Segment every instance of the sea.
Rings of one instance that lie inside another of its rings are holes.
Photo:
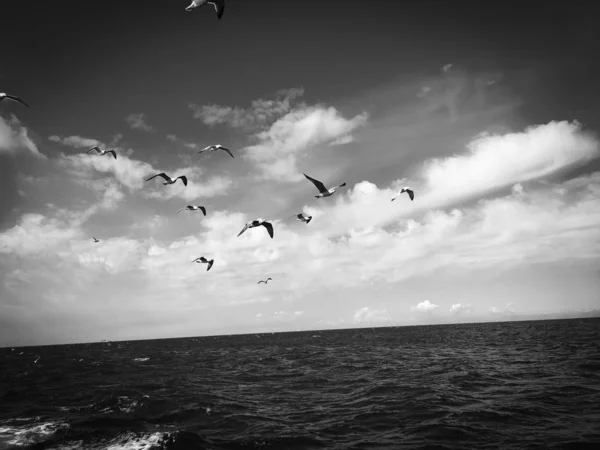
[[[0,349],[0,449],[112,450],[285,449],[600,449],[600,318],[353,329],[97,343]]]

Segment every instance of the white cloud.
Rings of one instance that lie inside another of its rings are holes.
[[[91,148],[102,144],[101,142],[95,139],[87,138],[79,136],[72,136],[62,137],[55,135],[48,137],[50,141],[62,144],[63,145],[72,147],[77,148]]]
[[[29,136],[28,129],[22,125],[15,115],[11,115],[10,120],[6,120],[2,117],[0,117],[0,153],[14,153],[26,150],[38,158],[47,158],[43,154],[39,152],[37,145],[33,142]]]
[[[367,324],[387,322],[391,320],[389,315],[386,309],[373,309],[369,307],[363,307],[355,312],[353,318],[354,323],[362,323]]]
[[[203,123],[211,127],[220,124],[227,124],[235,128],[243,128],[250,129],[263,126],[278,117],[290,111],[292,107],[292,103],[297,97],[301,97],[304,93],[303,88],[292,88],[282,90],[278,92],[276,98],[272,100],[260,99],[254,100],[249,108],[244,108],[237,106],[233,107],[218,105],[206,105],[200,106],[195,104],[189,105],[194,112],[194,118],[201,119]]]
[[[147,120],[145,113],[132,113],[126,117],[126,121],[132,129],[137,129],[148,132],[152,132],[156,130],[147,124],[146,120]]]
[[[186,175],[189,184],[186,186],[179,180],[173,185],[162,185],[162,179],[152,180],[147,184],[154,183],[154,187],[150,186],[148,190],[145,190],[143,195],[148,198],[156,198],[165,200],[177,197],[189,201],[197,199],[217,196],[226,194],[228,189],[233,185],[233,181],[230,177],[222,176],[214,176],[207,179],[203,177],[204,171],[199,167],[186,167],[188,168],[174,169],[167,172],[172,176]]]
[[[419,303],[415,306],[411,307],[411,311],[415,311],[425,313],[433,312],[439,308],[439,305],[437,305],[432,303],[428,300],[424,300],[424,301]]]
[[[333,143],[342,138],[347,142],[351,139],[350,133],[367,122],[367,113],[360,114],[350,119],[344,118],[335,107],[314,106],[294,109],[273,123],[270,128],[257,134],[259,143],[245,148],[244,157],[254,162],[262,172],[264,178],[269,178],[281,181],[297,181],[303,178],[298,172],[296,164],[300,155],[311,147]],[[339,140],[336,144],[340,144]]]
[[[458,304],[453,304],[450,309],[450,313],[456,315],[467,314],[471,314],[473,310],[472,306],[469,304],[456,303]]]

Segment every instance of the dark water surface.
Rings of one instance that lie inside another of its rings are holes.
[[[412,448],[457,449],[600,448],[600,319],[565,320],[326,331],[143,341],[0,349],[0,449],[17,448],[46,449],[170,449],[397,449]]]

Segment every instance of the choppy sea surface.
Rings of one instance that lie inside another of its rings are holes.
[[[385,328],[247,335],[0,349],[0,449],[24,448],[35,449],[147,450],[244,449],[541,449],[600,448],[600,319],[563,320]]]

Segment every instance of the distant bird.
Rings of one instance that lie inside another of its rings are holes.
[[[271,238],[273,238],[274,231],[273,230],[273,225],[269,222],[265,220],[259,218],[250,222],[248,222],[240,232],[238,235],[238,237],[246,231],[247,229],[257,227],[262,225],[266,228]]]
[[[166,182],[162,184],[164,185],[168,185],[173,184],[179,179],[181,179],[184,185],[187,186],[187,177],[184,175],[173,178],[169,177],[166,173],[163,172],[155,175],[151,177],[144,181],[149,181],[154,178],[157,177],[162,177]]]
[[[220,20],[224,12],[225,6],[225,0],[192,0],[191,4],[184,9],[189,12],[198,7],[206,5],[207,3],[213,5],[215,9],[218,19]]]
[[[94,146],[85,153],[88,153],[92,151],[92,150],[96,150],[98,154],[98,156],[102,156],[108,154],[112,154],[115,160],[117,157],[115,150],[101,150],[98,146]]]
[[[257,284],[263,283],[268,284],[268,281],[273,279],[269,277],[270,278],[268,278],[265,280],[260,280]]]
[[[307,224],[311,221],[313,216],[309,216],[305,215],[303,213],[299,213],[301,214],[294,215],[289,218],[295,218],[298,220],[303,222]]]
[[[234,156],[231,151],[227,148],[219,144],[215,144],[217,145],[210,145],[206,147],[198,152],[197,153],[199,154],[207,152],[213,152],[218,150],[222,150],[226,152],[233,158],[234,158]]]
[[[411,200],[412,201],[414,201],[414,191],[409,187],[404,187],[402,188],[396,192],[395,196],[390,200],[393,201],[400,195],[405,192],[407,193]]]
[[[204,257],[199,257],[192,261],[192,263],[207,263],[208,265],[207,270],[208,272],[214,263],[214,259],[209,260]]]
[[[7,99],[17,102],[29,108],[29,105],[23,101],[23,100],[16,96],[11,95],[6,93],[0,93],[0,101]]]
[[[98,243],[99,241],[97,238],[93,237],[95,243]]]
[[[41,357],[39,356],[38,355],[34,362],[35,365]]]
[[[324,184],[321,182],[305,174],[303,175],[309,180],[316,186],[320,193],[314,197],[318,198],[327,197],[333,195],[334,193],[338,188],[346,186],[345,182],[335,187],[330,189],[326,188]]]
[[[177,213],[178,214],[183,211],[186,210],[190,211],[201,210],[205,217],[206,215],[206,211],[205,207],[201,206],[188,205],[185,207],[180,209]]]

